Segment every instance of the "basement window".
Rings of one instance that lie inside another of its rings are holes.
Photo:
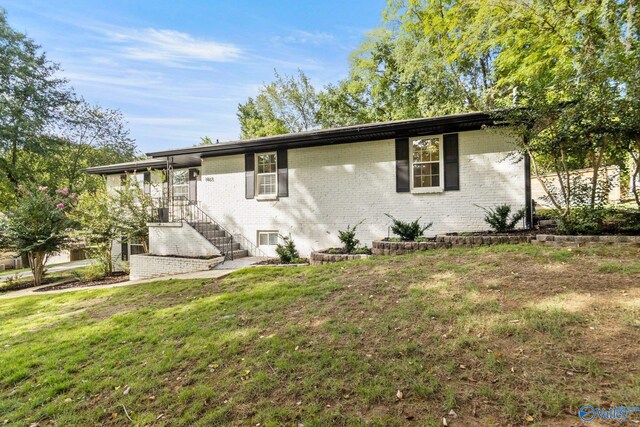
[[[274,246],[278,244],[278,231],[258,231],[258,246]]]

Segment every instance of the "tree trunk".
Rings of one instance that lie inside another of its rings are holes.
[[[638,207],[640,210],[640,189],[638,189],[637,183],[640,178],[640,136],[636,141],[636,147],[637,151],[631,150],[630,154],[634,162],[634,171],[632,177],[632,182],[631,189]]]
[[[47,254],[42,252],[28,252],[30,266],[33,276],[34,286],[40,286],[45,272],[45,265]]]
[[[601,149],[596,157],[595,152],[592,156],[592,168],[593,170],[591,182],[590,207],[593,209],[595,206],[597,194],[597,189],[599,174],[599,172],[604,154],[604,148]],[[602,146],[604,147],[604,142]]]

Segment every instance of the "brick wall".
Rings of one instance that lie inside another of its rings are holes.
[[[219,263],[223,261],[223,257],[208,259],[184,258],[160,256],[155,256],[147,254],[141,255],[132,255],[130,258],[130,280],[135,280],[166,275],[187,273],[192,272],[209,270]]]
[[[155,223],[149,225],[149,252],[154,255],[169,255],[189,257],[211,257],[220,255],[220,251],[205,238],[187,223]]]
[[[358,238],[370,247],[373,241],[387,236],[390,222],[385,212],[404,220],[413,220],[420,216],[424,222],[433,222],[433,226],[426,234],[431,236],[456,231],[474,231],[488,229],[483,219],[485,213],[474,204],[490,207],[503,203],[510,204],[516,210],[525,205],[524,161],[511,155],[514,148],[507,136],[495,130],[480,130],[459,133],[460,174],[460,190],[426,194],[400,193],[395,192],[395,146],[393,140],[387,140],[297,149],[289,149],[289,197],[269,201],[245,198],[244,155],[203,158],[202,179],[198,184],[198,196],[204,210],[231,232],[241,234],[256,244],[258,230],[275,230],[284,235],[291,233],[303,257],[312,251],[340,245],[336,232],[365,218],[364,223],[358,227]],[[274,255],[274,247],[261,246],[267,252]]]

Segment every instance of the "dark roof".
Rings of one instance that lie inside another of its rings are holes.
[[[474,112],[435,117],[356,125],[336,128],[316,130],[251,139],[222,142],[216,144],[153,152],[146,154],[152,158],[149,162],[162,160],[162,166],[169,160],[174,167],[180,167],[199,166],[202,158],[280,149],[284,148],[288,149],[388,139],[403,137],[445,133],[480,129],[482,126],[494,124],[491,114],[484,112]],[[138,161],[128,164],[102,166],[86,169],[90,173],[118,173],[129,171],[132,164],[141,165]],[[142,166],[143,168],[156,166],[151,164]]]
[[[143,160],[109,165],[90,167],[85,169],[86,172],[93,174],[110,174],[140,171],[166,166],[166,159],[149,159]]]
[[[291,148],[375,140],[431,133],[441,133],[465,130],[478,129],[493,122],[489,113],[475,112],[427,118],[423,118],[357,125],[335,128],[316,130],[251,139],[224,142],[216,144],[147,153],[149,157],[161,157],[191,154],[200,154],[204,157],[242,153],[258,149]]]

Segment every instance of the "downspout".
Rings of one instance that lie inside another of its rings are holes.
[[[525,183],[525,229],[531,229],[533,225],[533,208],[532,203],[531,180],[531,161],[529,153],[525,151],[524,156],[524,175]]]

